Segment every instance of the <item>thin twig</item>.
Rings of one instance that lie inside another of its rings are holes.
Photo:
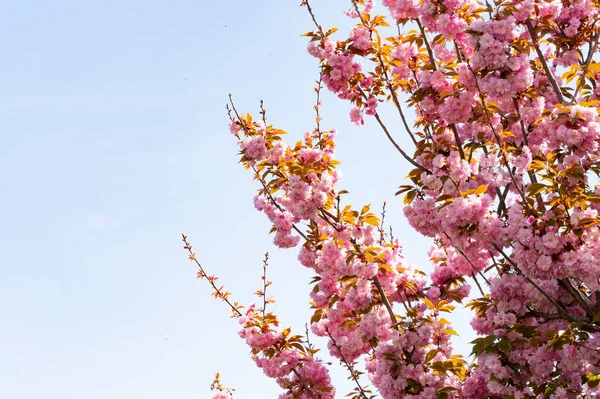
[[[598,45],[598,33],[592,37],[592,42],[589,43],[590,49],[588,53],[587,58],[583,66],[582,72],[582,76],[578,83],[577,87],[574,93],[573,98],[577,102],[577,97],[579,92],[583,86],[585,82],[586,77],[589,66],[593,58],[594,53]],[[592,44],[593,41],[593,46]]]
[[[306,6],[309,13],[313,21],[313,22],[321,34],[324,36],[324,33],[321,26],[317,21],[314,13],[310,4],[308,0],[302,0],[301,6]]]
[[[319,80],[317,81],[317,85],[315,89],[316,93],[316,103],[314,107],[316,114],[315,120],[316,122],[316,129],[319,139],[319,148],[323,150],[322,135],[320,123],[321,121],[320,112],[320,108],[321,104],[320,95],[322,87],[322,80],[323,74],[322,69],[319,75]]]
[[[192,251],[192,245],[188,242],[186,234],[182,234],[182,239],[185,245],[184,249],[188,250],[190,254],[189,258],[195,262],[199,268],[201,276],[206,277],[216,293],[218,298],[220,298],[228,304],[237,317],[241,317],[242,313],[227,299],[227,295],[221,291],[219,287],[214,284],[214,280],[208,277],[204,270]],[[295,367],[291,370],[296,376],[298,380],[303,387],[312,399],[320,399],[321,395],[317,396],[314,394],[302,376]],[[266,298],[266,286],[264,293]],[[267,257],[268,260],[268,254]]]
[[[532,24],[530,19],[526,19],[525,23],[533,43],[535,49],[544,69],[545,73],[551,84],[559,101],[559,103],[564,104],[565,102],[564,98],[560,88],[555,78],[550,69],[542,51],[539,46],[537,35]]]
[[[565,289],[582,308],[583,308],[587,315],[593,318],[596,313],[591,309],[590,305],[586,300],[581,294],[581,292],[573,287],[568,279],[558,279],[559,285]]]
[[[392,307],[383,288],[380,283],[376,275],[374,278],[373,276],[373,281],[375,284],[380,294],[381,299],[388,312],[388,313],[393,325],[397,325],[397,320]]]
[[[528,134],[527,134],[524,122],[521,116],[520,110],[518,104],[517,98],[513,98],[513,104],[518,118],[520,123],[521,132],[522,132],[523,143],[527,146],[529,146],[528,141]]]
[[[237,307],[232,304],[228,299],[226,293],[223,293],[220,288],[216,286],[213,279],[208,276],[202,266],[197,259],[195,254],[192,250],[192,246],[187,239],[186,235],[182,233],[182,240],[184,243],[184,249],[188,250],[189,254],[189,259],[195,262],[198,267],[200,271],[198,275],[207,279],[215,292],[215,296],[220,299],[227,303],[232,310],[239,318],[242,314]]]
[[[482,296],[485,296],[485,294],[478,280],[477,279],[475,272],[471,272],[473,273],[471,275],[477,286]]]
[[[265,317],[267,304],[268,303],[267,296],[267,288],[269,284],[268,285],[267,276],[267,267],[268,265],[269,253],[267,252],[266,251],[265,256],[263,263],[263,294],[262,292],[263,300],[263,307],[262,312],[263,318]]]
[[[385,232],[384,227],[386,212],[386,207],[387,203],[388,202],[384,201],[382,209],[380,224],[379,228],[380,238],[380,246],[383,246],[385,239]]]
[[[455,125],[456,124],[450,124],[451,129],[453,133],[456,143],[461,159],[464,160],[465,158],[464,149],[463,151],[462,144],[459,134]]]
[[[393,138],[377,112],[374,113],[375,118],[386,135],[388,139],[400,154],[411,164],[424,172],[428,174],[432,174],[432,172],[409,157]]]
[[[398,111],[400,116],[405,130],[413,142],[416,147],[417,141],[409,125],[405,116],[397,95],[387,71],[387,68],[379,52],[376,56],[383,73],[383,75],[388,87],[389,92],[396,107]],[[368,26],[362,14],[359,10],[356,0],[352,0],[355,10],[359,17],[364,27]],[[372,41],[372,30],[370,30],[371,39]]]
[[[431,64],[434,71],[438,69],[437,68],[435,61],[434,55],[431,47],[427,38],[426,33],[421,23],[420,19],[416,19],[417,24],[421,33],[421,35],[426,46],[430,61]]]
[[[523,143],[527,146],[529,146],[528,141],[528,135],[526,131],[525,125],[521,115],[520,110],[517,99],[513,97],[513,103],[520,125],[523,139]],[[539,192],[536,196],[536,200],[541,211],[545,209],[543,199]],[[527,173],[532,183],[538,183],[537,178],[534,172],[528,170]]]
[[[326,326],[325,330],[331,341],[334,346],[337,350],[340,355],[340,360],[348,370],[352,379],[356,384],[362,398],[368,399],[364,389],[361,385],[358,379],[357,373],[353,366],[346,360],[339,345],[333,337],[330,332]]]

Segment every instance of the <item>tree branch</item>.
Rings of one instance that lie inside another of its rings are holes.
[[[542,51],[539,46],[537,35],[532,24],[530,19],[526,19],[525,23],[533,43],[534,47],[542,65],[544,69],[545,73],[551,84],[559,101],[559,103],[564,104],[565,102],[564,98],[557,81],[550,69]]]

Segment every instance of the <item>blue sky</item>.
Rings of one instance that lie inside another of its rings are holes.
[[[274,250],[265,217],[254,210],[251,201],[257,187],[237,161],[235,141],[228,131],[228,121],[224,106],[231,91],[240,110],[255,112],[263,98],[273,123],[290,131],[294,140],[313,126],[313,82],[317,76],[316,61],[305,53],[306,40],[299,35],[313,28],[299,1],[209,2],[199,1],[119,1],[89,2],[58,0],[6,3],[0,19],[0,198],[0,397],[62,399],[207,398],[214,371],[221,371],[223,382],[237,389],[238,399],[275,398],[281,390],[254,367],[225,306],[210,299],[208,286],[195,278],[195,268],[187,261],[179,236],[187,233],[206,269],[217,274],[240,302],[253,301],[252,292],[260,287],[261,261],[266,250],[271,252],[270,278],[276,282],[272,288],[283,323],[302,333],[310,311],[307,305],[310,274],[297,263],[295,251]],[[324,128],[338,128],[344,187],[350,190],[352,204],[371,203],[376,210],[389,199],[389,215],[409,261],[427,269],[427,242],[411,230],[402,217],[401,199],[392,196],[409,169],[370,119],[362,130],[348,124],[348,106],[325,94]],[[342,14],[346,2],[313,1],[323,25],[347,24]],[[335,378],[345,384],[344,372],[335,372]],[[390,112],[390,124],[400,127]]]

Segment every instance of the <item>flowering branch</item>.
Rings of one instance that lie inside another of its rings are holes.
[[[525,24],[528,31],[539,59],[544,69],[546,77],[547,77],[558,99],[559,103],[564,104],[565,102],[562,92],[555,78],[550,69],[542,51],[539,46],[537,35],[530,19],[526,19]]]

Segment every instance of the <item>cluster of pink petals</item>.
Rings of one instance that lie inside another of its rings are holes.
[[[372,383],[384,399],[418,398],[499,399],[600,397],[599,386],[587,381],[600,375],[600,324],[597,319],[600,296],[600,188],[592,189],[591,177],[600,173],[600,119],[596,100],[600,99],[600,90],[594,83],[599,64],[594,60],[590,71],[582,72],[588,49],[594,49],[597,31],[598,5],[590,0],[518,0],[505,2],[486,12],[483,2],[472,0],[382,0],[391,15],[393,30],[412,23],[420,29],[382,39],[382,20],[372,17],[374,1],[354,2],[347,14],[358,23],[341,42],[318,27],[307,51],[320,62],[324,87],[350,104],[349,120],[359,127],[372,115],[381,123],[378,108],[386,100],[400,108],[406,99],[416,111],[415,129],[408,132],[417,146],[404,213],[410,225],[420,234],[435,239],[429,252],[434,269],[427,277],[405,261],[398,241],[388,240],[377,224],[340,206],[339,175],[334,164],[334,132],[311,131],[293,148],[269,136],[269,128],[259,121],[248,127],[236,121],[231,126],[246,165],[268,172],[254,204],[272,222],[275,245],[286,249],[306,240],[299,252],[300,263],[316,272],[315,286],[309,297],[316,312],[310,327],[315,335],[327,338],[329,353],[347,365],[361,361]],[[254,308],[242,320],[242,336],[253,350],[255,363],[288,390],[281,398],[311,397],[303,391],[301,379],[321,390],[323,399],[335,395],[325,365],[295,348],[284,348],[269,357],[261,353],[286,340],[284,332],[259,325]],[[441,314],[449,305],[471,296],[469,281],[474,281],[482,296],[471,303],[476,313],[470,325],[479,336],[474,346],[475,363],[464,369],[450,342],[451,328]],[[571,85],[560,76],[571,67],[578,73]]]
[[[233,395],[230,391],[224,390],[225,391],[218,390],[213,394],[212,399],[234,399]]]
[[[262,369],[266,376],[275,379],[280,386],[287,391],[278,398],[311,398],[309,391],[323,399],[332,399],[336,393],[332,385],[328,370],[322,362],[311,355],[305,353],[294,347],[284,345],[288,333],[278,328],[278,320],[274,314],[269,314],[270,319],[266,319],[254,305],[250,305],[245,314],[238,319],[242,327],[239,333],[240,337],[244,339],[253,352],[252,357],[258,367]]]

